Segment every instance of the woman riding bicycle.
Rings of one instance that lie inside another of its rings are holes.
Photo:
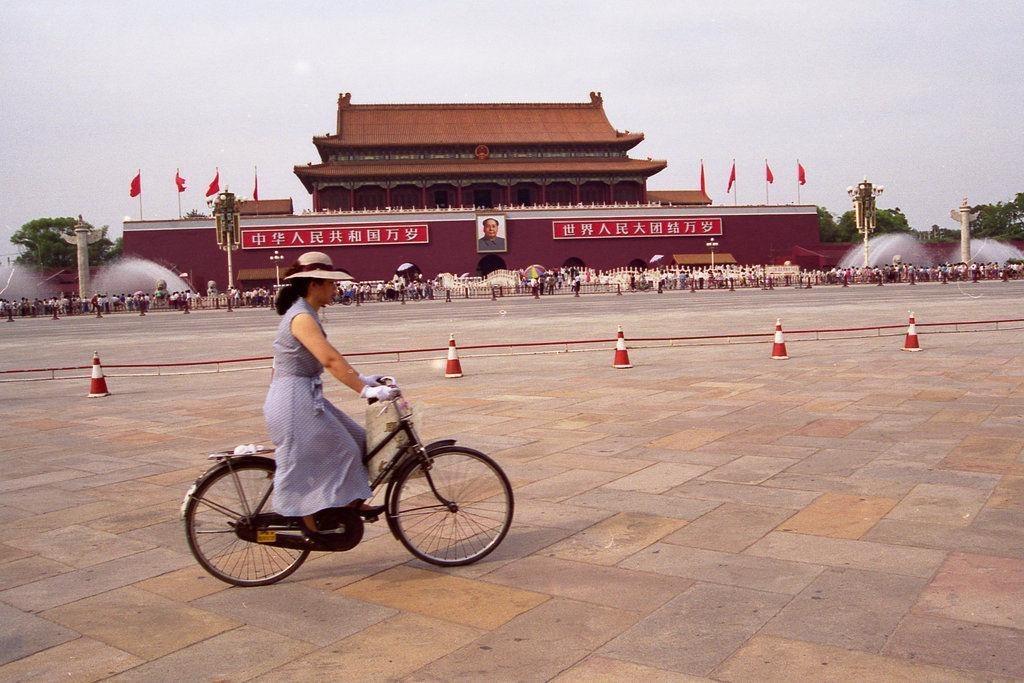
[[[286,285],[279,291],[276,302],[277,313],[283,316],[274,343],[274,373],[264,406],[264,413],[270,437],[277,446],[273,496],[274,509],[281,515],[302,518],[307,531],[318,532],[313,514],[329,508],[355,507],[363,517],[374,518],[383,511],[383,507],[370,507],[363,502],[372,496],[362,456],[366,449],[365,429],[324,398],[321,376],[324,368],[343,384],[367,399],[390,400],[399,394],[396,386],[380,386],[381,375],[361,376],[328,341],[317,312],[334,299],[335,281],[351,279],[347,274],[335,270],[330,257],[321,252],[306,252],[285,272]]]

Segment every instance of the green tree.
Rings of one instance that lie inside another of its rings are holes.
[[[65,241],[61,235],[74,235],[73,227],[77,221],[71,217],[59,217],[57,218],[38,218],[23,225],[11,236],[11,242],[24,250],[16,259],[17,263],[42,269],[59,268],[71,268],[77,265],[77,246]],[[108,226],[102,226],[103,237],[89,246],[90,265],[98,265],[120,256],[123,248],[123,241],[120,237],[115,243],[106,237]]]
[[[971,232],[973,237],[1012,240],[1019,240],[1024,239],[1024,193],[1017,193],[1014,200],[1006,203],[986,204],[980,205],[972,208],[980,214],[971,224]]]
[[[876,228],[871,236],[890,233],[914,233],[905,216],[898,207],[892,209],[877,209],[876,214]],[[862,240],[856,226],[854,210],[849,210],[842,215],[838,223],[838,231],[842,239],[836,240],[846,242]]]

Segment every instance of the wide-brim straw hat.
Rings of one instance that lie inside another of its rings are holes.
[[[311,251],[302,254],[297,260],[299,271],[285,277],[285,281],[296,278],[309,278],[335,280],[353,280],[352,276],[343,271],[335,270],[332,262],[329,256],[323,252]]]

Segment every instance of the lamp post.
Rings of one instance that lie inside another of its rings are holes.
[[[235,195],[228,190],[219,194],[214,203],[214,213],[217,243],[220,248],[226,251],[227,255],[228,281],[228,294],[230,302],[231,291],[234,287],[233,278],[232,252],[240,247],[241,236],[240,223],[240,214],[235,199]]]
[[[280,289],[280,270],[279,272],[280,262],[285,258],[276,249],[271,257],[269,257],[274,264],[275,268],[275,272],[276,286]]]
[[[869,243],[870,234],[876,229],[876,197],[884,191],[884,187],[880,185],[873,185],[866,178],[856,186],[851,186],[846,189],[851,198],[854,206],[857,230],[863,235],[864,245],[864,266],[869,267]]]
[[[719,244],[713,237],[705,244],[710,251],[711,257],[711,264],[710,266],[713,273],[714,270],[714,253]]]

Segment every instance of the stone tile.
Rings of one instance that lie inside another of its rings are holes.
[[[685,683],[712,680],[699,677],[681,676],[678,672],[674,672],[601,656],[591,656],[552,679],[555,683],[585,683],[635,680],[647,683]]]
[[[813,681],[841,682],[871,680],[914,683],[945,683],[949,681],[969,681],[978,679],[960,671],[836,647],[757,635],[714,672],[715,679],[725,681],[762,681],[766,682]]]
[[[86,525],[97,530],[114,534],[119,534],[168,522],[173,522],[180,525],[179,509],[164,503],[153,506],[129,510],[116,514],[89,521]],[[188,490],[186,486],[183,490]]]
[[[406,680],[415,681],[485,680],[548,680],[587,656],[595,649],[635,623],[634,614],[600,606],[555,598],[506,623],[489,634],[417,671]]]
[[[556,544],[546,550],[544,554],[568,560],[573,560],[608,566],[613,565],[641,550],[682,526],[685,522],[674,519],[624,512],[607,519]]]
[[[564,539],[572,534],[571,530],[554,528],[532,527],[516,524],[495,551],[483,559],[468,565],[447,568],[440,570],[434,565],[415,559],[407,562],[407,566],[445,572],[445,574],[467,578],[479,578],[512,562],[534,554]]]
[[[72,571],[73,567],[39,556],[28,556],[13,561],[0,564],[0,591],[67,572]]]
[[[689,451],[711,443],[727,435],[729,431],[695,427],[682,430],[653,441],[650,445],[654,448],[685,450]]]
[[[556,503],[527,499],[517,499],[515,503],[515,524],[513,528],[513,532],[518,528],[520,524],[533,526],[559,528],[574,531],[579,531],[612,515],[612,510],[602,510],[565,503]]]
[[[349,597],[482,629],[494,629],[517,615],[529,610],[547,600],[548,596],[533,592],[504,587],[418,568],[398,566],[339,589],[338,593]],[[480,605],[487,605],[487,610],[481,610]]]
[[[214,577],[197,564],[193,564],[184,568],[134,583],[134,587],[180,602],[189,602],[228,589],[230,585]]]
[[[2,570],[2,565],[8,563],[30,557],[34,555],[34,553],[0,543],[0,570]],[[0,521],[0,525],[4,522]]]
[[[0,664],[5,664],[77,638],[78,634],[51,621],[22,611],[16,608],[0,603]]]
[[[715,469],[703,475],[702,480],[730,482],[740,484],[759,484],[799,461],[794,459],[754,456],[744,456],[729,463]]]
[[[113,561],[80,569],[29,583],[0,592],[0,600],[25,610],[40,611],[126,586],[137,581],[159,575],[194,563],[193,559],[159,548]]]
[[[651,515],[686,520],[695,519],[720,505],[720,501],[711,501],[664,494],[660,495],[640,492],[599,488],[569,499],[565,502],[576,505],[624,512],[634,512]]]
[[[848,569],[830,569],[819,576],[799,595],[776,615],[762,630],[763,634],[869,652],[878,653],[903,616],[912,606],[926,583],[926,579],[889,574]]]
[[[1024,657],[1020,656],[1024,648],[1024,631],[966,622],[911,614],[902,621],[883,650],[883,654],[975,672],[989,672],[1001,676],[1024,678]]]
[[[603,488],[623,490],[633,490],[656,494],[663,493],[674,487],[698,476],[708,471],[708,466],[673,463],[657,463],[643,469],[605,484]]]
[[[130,654],[89,638],[79,638],[60,645],[56,646],[0,667],[0,680],[11,681],[68,681],[74,683],[89,683],[107,678],[119,672],[140,664],[143,660]]]
[[[352,634],[393,615],[394,610],[348,598],[336,593],[329,593],[293,583],[279,583],[256,590],[233,588],[198,599],[191,604],[197,607],[257,628],[273,632],[292,639],[323,646]],[[345,615],[342,620],[337,615]]]
[[[826,493],[802,510],[778,526],[778,530],[782,531],[839,538],[856,539],[860,538],[898,503],[896,499]]]
[[[145,659],[157,658],[237,626],[237,622],[205,611],[186,606],[134,588],[126,587],[55,608],[43,613],[46,618],[64,625],[92,638]]]
[[[559,502],[595,488],[619,477],[618,473],[602,471],[574,469],[516,488],[516,497],[537,498]]]
[[[1024,476],[1003,476],[986,504],[991,507],[1015,510],[1024,512]]]
[[[486,581],[542,593],[615,608],[645,613],[652,611],[688,588],[693,582],[684,579],[586,563],[576,562],[549,557],[533,556],[509,564],[487,575]]]
[[[878,456],[877,451],[867,451],[840,449],[823,449],[791,466],[787,471],[792,474],[827,475],[842,477],[850,476],[860,468],[868,464]]]
[[[740,552],[772,530],[791,514],[790,510],[752,506],[729,503],[725,503],[662,539],[667,543],[732,553]]]
[[[1020,439],[990,437],[978,434],[972,434],[967,436],[956,446],[951,454],[941,461],[939,467],[949,469],[982,472],[1004,475],[1024,476],[1024,462],[1020,462]]]
[[[829,418],[822,418],[809,423],[793,432],[795,435],[817,437],[845,437],[864,425],[866,421]]]
[[[890,544],[951,550],[1009,557],[1024,558],[1024,529],[1020,528],[1014,529],[1009,532],[1000,528],[990,529],[976,524],[969,527],[952,527],[941,525],[883,519],[864,536],[864,540]]]
[[[286,683],[301,681],[317,682],[336,679],[342,671],[346,680],[361,681],[390,681],[399,679],[443,656],[466,645],[483,634],[480,630],[416,614],[400,614],[392,618],[376,623],[353,635],[291,662],[260,678],[261,682],[279,681]]]
[[[975,515],[983,506],[988,495],[984,492],[968,488],[927,484],[920,484],[913,489],[899,504],[888,513],[887,517],[906,521],[939,524],[950,526],[969,526]]]
[[[870,464],[860,469],[850,477],[850,480],[861,480],[868,479],[887,480],[915,485],[924,483],[977,489],[986,493],[991,491],[999,482],[999,475],[983,473],[936,469],[932,465],[896,460],[877,459]]]
[[[913,485],[886,480],[862,479],[856,479],[827,475],[809,475],[795,474],[788,471],[781,473],[762,483],[765,487],[824,492],[831,492],[854,495],[874,497],[901,498],[909,492]]]
[[[742,555],[660,543],[656,543],[620,563],[620,567],[688,578],[713,583],[792,595],[799,593],[825,569],[821,566],[775,559]]]
[[[389,535],[362,541],[355,549],[342,553],[315,553],[291,579],[307,586],[321,590],[332,591],[368,577],[390,568],[409,562],[411,557],[407,550],[396,540]]]
[[[707,584],[697,584],[674,600],[598,650],[599,654],[649,666],[693,675],[706,676],[774,616],[791,598],[787,596],[740,588]]]
[[[922,594],[913,612],[920,615],[941,617],[1024,630],[1024,560],[970,554],[954,553],[949,556],[932,582]]]
[[[945,557],[945,552],[937,550],[905,547],[858,540],[838,539],[775,531],[756,543],[745,552],[752,555],[832,566],[892,573],[929,579]]]
[[[23,537],[7,541],[12,545],[31,551],[58,562],[76,567],[85,567],[113,560],[154,548],[153,544],[127,538],[78,525],[73,525],[34,536]]]
[[[670,495],[767,507],[786,508],[799,510],[809,504],[821,494],[816,492],[771,488],[738,484],[700,480],[691,480],[671,490]]]
[[[222,681],[248,680],[282,665],[315,649],[313,644],[284,637],[279,634],[248,626],[242,626],[188,646],[125,672],[110,679],[117,682],[138,681],[142,682],[178,680],[184,675],[188,677],[200,677],[205,680]]]
[[[561,452],[542,457],[531,461],[536,464],[570,469],[574,468],[602,471],[614,472],[625,474],[632,473],[654,463],[650,461],[606,455],[588,455],[571,452]]]

